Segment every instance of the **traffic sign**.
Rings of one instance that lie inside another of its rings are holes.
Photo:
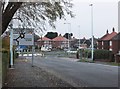
[[[14,28],[13,31],[13,45],[34,45],[34,29],[30,28]]]

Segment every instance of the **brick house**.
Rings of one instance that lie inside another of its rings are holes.
[[[103,41],[106,36],[109,35],[108,30],[107,30],[106,34],[99,39],[98,38],[97,48],[99,49],[103,49]]]
[[[108,31],[108,29],[105,35],[99,39],[98,38],[98,42],[97,46],[98,44],[98,49],[100,49],[111,50],[112,52],[113,48],[112,45],[113,47],[112,43],[113,45],[112,40],[112,38],[116,36],[117,34],[118,33],[114,31],[114,27],[113,30],[113,32],[109,34]]]
[[[52,40],[52,47],[55,48],[60,48],[61,49],[69,47],[68,46],[68,39],[60,35],[59,36],[53,39]]]
[[[44,47],[51,47],[52,45],[52,40],[46,37],[42,37],[44,38],[41,38],[37,40],[37,44],[41,47],[43,46]]]
[[[119,53],[120,49],[120,31],[115,37],[114,36],[112,40],[113,48],[112,46],[113,52],[115,54]]]

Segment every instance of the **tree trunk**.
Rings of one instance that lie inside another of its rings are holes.
[[[9,2],[5,10],[2,14],[2,35],[4,33],[8,26],[11,20],[15,13],[20,7],[22,4],[22,2]]]

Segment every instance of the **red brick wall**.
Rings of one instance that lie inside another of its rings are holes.
[[[39,45],[40,47],[45,44],[44,43],[43,41],[39,41],[38,43],[37,41],[37,45]]]
[[[109,41],[104,41],[103,44],[103,49],[108,50],[109,50],[110,46]]]
[[[54,41],[52,43],[52,47],[54,48],[58,48],[60,46],[60,42],[56,41],[58,42]]]
[[[112,42],[112,46],[113,52],[114,54],[118,53],[118,52],[120,49],[120,40],[113,40]]]
[[[98,41],[98,49],[102,49],[102,41]]]
[[[67,48],[67,43],[62,44],[62,41],[53,41],[52,43],[52,47],[55,48],[61,48],[61,45],[66,45]]]

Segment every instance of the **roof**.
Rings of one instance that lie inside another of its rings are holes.
[[[117,33],[116,32],[112,32],[112,33],[103,38],[103,40],[112,40],[113,37],[117,35]]]
[[[62,36],[59,36],[53,39],[51,40],[54,41],[68,41],[68,39]]]
[[[37,40],[38,41],[50,41],[52,40],[46,37],[44,37]]]
[[[102,38],[101,36],[100,40],[103,40],[110,34],[109,33],[105,34]]]
[[[120,32],[115,36],[114,36],[112,40],[120,40]]]
[[[114,30],[111,34],[107,33],[102,37],[98,40],[104,41],[107,41],[112,40],[113,37],[117,35],[117,34]]]

